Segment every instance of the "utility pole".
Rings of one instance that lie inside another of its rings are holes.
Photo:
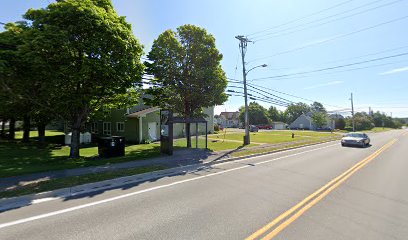
[[[355,126],[354,113],[353,98],[353,93],[351,93],[351,99],[350,97],[351,102],[352,114],[352,127],[354,133],[355,130]]]
[[[247,40],[249,39],[244,36],[241,35],[234,37],[240,41],[240,42],[239,46],[241,50],[242,61],[243,71],[243,77],[244,91],[245,107],[244,122],[245,128],[244,145],[249,145],[250,143],[249,125],[248,106],[247,88],[246,77],[247,73],[245,67],[246,63],[245,62],[245,56],[247,48],[247,43],[253,41]]]

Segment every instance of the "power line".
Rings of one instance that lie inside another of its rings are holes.
[[[252,100],[256,100],[261,101],[266,103],[270,103],[270,104],[284,107],[288,107],[290,105],[284,104],[282,104],[274,102],[266,98],[252,97],[249,98]]]
[[[341,17],[337,18],[321,23],[319,23],[323,20],[332,18],[337,16],[342,15],[361,8],[380,2],[385,0],[379,0],[364,4],[359,6],[339,13],[318,19],[305,23],[290,27],[273,32],[262,35],[251,40],[257,42],[265,40],[276,37],[287,35],[305,30],[316,27],[319,27],[330,23],[335,22],[353,17],[359,15],[375,10],[383,8],[400,2],[404,0],[397,0],[364,10],[351,14]],[[302,28],[294,31],[289,31],[298,28]],[[314,23],[320,24],[310,25]],[[261,38],[265,36],[267,38]]]
[[[251,92],[252,93],[248,93],[248,96],[256,97],[260,97],[253,94],[255,93],[260,95],[263,97],[280,104],[289,105],[293,103],[289,100],[283,99],[285,98],[281,98],[278,96],[274,95],[267,92],[266,93],[270,95],[275,96],[273,97],[269,96],[262,93],[258,91],[254,90],[247,90]],[[228,87],[234,88],[243,89],[242,87],[234,86],[230,86]],[[229,92],[235,92],[237,91],[231,90],[226,90]],[[284,100],[281,100],[282,99]]]
[[[283,103],[293,104],[294,102],[292,101],[281,97],[273,94],[269,92],[263,90],[255,87],[254,86],[249,86],[257,90],[249,89],[247,90],[253,92],[254,92],[263,96],[274,100],[279,101]],[[243,89],[243,87],[237,86],[227,86],[231,88]],[[267,94],[269,95],[264,95]]]
[[[252,62],[277,56],[305,49],[306,48],[325,43],[345,37],[359,33],[373,29],[384,25],[389,24],[406,19],[407,17],[408,19],[408,15],[407,15],[397,18],[391,20],[367,27],[354,31],[347,33],[339,35],[309,44],[296,48],[280,52],[274,54],[269,56],[261,57],[254,59],[248,62]]]
[[[408,48],[408,44],[404,46],[397,47],[395,48],[387,49],[375,52],[372,52],[361,55],[344,58],[336,59],[320,63],[322,64],[322,65],[339,62],[343,62],[349,60],[355,60],[360,59],[365,57],[378,55],[383,53],[392,52],[394,51]],[[298,67],[289,67],[273,68],[269,68],[268,66],[268,70],[274,70],[272,71],[281,70],[289,70],[297,68]],[[375,65],[373,66],[377,66],[379,65]],[[395,62],[398,63],[400,62]]]
[[[253,83],[248,83],[248,86],[253,87],[258,87],[272,91],[280,94],[295,98],[310,102],[321,102],[314,100],[305,98],[291,94],[280,91],[270,88],[263,86],[258,85]],[[230,82],[238,84],[243,84],[239,80],[233,79],[228,78]],[[338,108],[344,108],[340,106],[323,103],[326,107],[327,106]],[[238,86],[237,88],[239,88]]]
[[[273,101],[263,98],[261,98],[253,96],[248,97],[252,100],[256,100],[271,104],[284,107],[286,107],[289,105],[277,103]],[[227,93],[225,93],[229,96],[243,97],[245,96],[244,93],[240,92],[233,92],[236,94],[232,94],[229,92]]]
[[[352,57],[340,59],[329,61],[322,64],[331,63],[340,62],[348,60],[358,59],[363,58],[369,56],[378,55],[383,53],[390,52],[397,50],[408,48],[408,45],[404,45],[406,46],[402,46],[390,49],[380,51],[366,54]]]
[[[319,14],[326,11],[336,8],[353,1],[354,0],[349,0],[336,4],[324,9],[318,11],[296,19],[277,25],[271,27],[263,30],[246,35],[247,36],[252,36],[261,33],[277,28],[291,24],[308,18]]]
[[[303,100],[311,102],[320,102],[318,101],[305,98],[290,94],[273,89],[263,86],[258,85],[251,83],[252,84],[248,84],[248,86],[254,86],[261,87],[261,88],[276,92],[284,95],[292,97]],[[335,105],[325,104],[324,105],[338,108],[342,108],[344,107],[337,106]]]
[[[325,71],[334,69],[343,68],[351,66],[358,65],[371,62],[379,61],[387,59],[399,57],[408,55],[408,52],[404,52],[406,53],[402,53],[394,55],[378,58],[368,60],[357,62],[346,64],[330,67],[324,68],[308,71],[299,72],[295,73],[278,75],[268,77],[258,78],[252,79],[252,81],[268,79],[280,78],[284,77],[293,76],[304,74],[308,74],[312,73]]]
[[[339,73],[348,72],[365,69],[372,68],[389,65],[392,65],[400,63],[404,63],[408,61],[408,60],[402,60],[404,61],[400,61],[385,63],[381,64],[371,65],[363,67],[353,68],[342,70],[330,72],[326,72],[316,75],[300,75],[288,77],[284,77],[275,79],[270,80],[272,81],[278,81],[292,79],[307,78],[325,75],[330,75]]]
[[[270,81],[277,81],[293,79],[308,78],[325,75],[331,75],[339,73],[349,72],[366,69],[379,67],[383,66],[399,64],[400,63],[404,63],[408,62],[408,60],[404,60],[402,61],[390,62],[388,63],[378,64],[361,67],[342,70],[337,71],[320,73],[321,74],[315,75],[316,74],[308,75],[301,75],[285,77],[275,78]]]
[[[253,87],[257,87],[272,91],[283,95],[299,99],[310,102],[321,102],[315,100],[309,99],[291,94],[280,91],[270,88],[263,86],[258,85],[253,83],[248,83],[248,86]],[[242,81],[236,79],[228,78],[227,78],[230,83],[241,84],[243,84]],[[338,108],[345,108],[340,106],[328,104],[326,103],[321,103],[324,104],[326,106],[328,106]]]
[[[263,90],[254,86],[250,85],[248,85],[252,88],[262,92],[273,96],[284,101],[284,102],[288,102],[289,104],[293,104],[294,102],[284,98],[278,96]],[[253,89],[252,91],[254,91]]]

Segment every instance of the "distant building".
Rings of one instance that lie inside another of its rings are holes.
[[[236,128],[240,126],[239,116],[240,112],[236,111],[237,112],[221,112],[217,121],[218,124],[224,127],[231,128]]]
[[[272,129],[277,130],[282,130],[286,129],[287,124],[282,122],[272,122]]]
[[[296,120],[289,125],[289,128],[294,129],[300,129],[313,130],[317,130],[317,127],[313,124],[313,120],[312,119],[313,114],[312,112],[308,112],[308,113],[300,115]],[[325,129],[334,129],[335,127],[335,120],[328,116],[327,119],[326,124],[325,124],[320,128]]]

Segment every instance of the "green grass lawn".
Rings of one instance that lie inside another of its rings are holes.
[[[0,141],[0,177],[6,177],[55,170],[59,170],[93,166],[137,160],[147,159],[160,156],[160,143],[132,145],[125,146],[125,157],[105,158],[98,158],[98,149],[95,144],[85,145],[80,150],[81,159],[68,159],[70,147],[57,144],[63,142],[64,136],[62,132],[52,131],[46,131],[46,141],[51,142],[46,148],[38,148],[33,140],[31,144],[26,144],[19,141]],[[213,142],[209,139],[209,149],[215,151],[238,148],[243,144],[234,142]],[[175,148],[181,148],[186,146],[186,139],[175,140]],[[199,139],[199,148],[205,148],[204,139]],[[32,140],[36,139],[38,135],[34,131],[30,135]],[[22,131],[16,132],[17,139],[22,139]],[[195,140],[193,137],[193,147],[195,147]]]
[[[303,142],[296,142],[287,146],[278,146],[263,148],[243,149],[243,150],[232,153],[231,155],[235,157],[245,156],[249,155],[256,154],[266,153],[274,151],[279,150],[296,147],[304,146],[306,145],[318,143],[330,140],[330,138],[324,139],[324,140],[317,138],[310,138]]]
[[[109,158],[103,159],[98,158],[98,148],[94,144],[82,146],[80,150],[81,158],[77,159],[68,159],[70,146],[64,146],[58,143],[63,142],[64,137],[63,133],[54,131],[46,131],[46,141],[50,143],[44,148],[38,148],[35,142],[27,144],[17,141],[0,141],[0,177],[7,177],[32,173],[56,170],[69,169],[82,167],[93,166],[137,160],[160,156],[160,144],[152,144],[130,145],[126,147],[124,157]],[[21,138],[23,132],[16,132],[16,136]],[[36,134],[32,133],[32,139],[37,138]]]
[[[368,130],[366,131],[369,132],[377,132],[375,133],[379,132],[383,132],[387,131],[394,130],[393,128],[389,128],[377,127],[372,128],[374,129]]]
[[[148,158],[160,156],[159,148],[159,144],[147,144],[128,146],[124,157],[108,158],[97,158],[98,150],[96,146],[90,146],[80,149],[81,158],[77,159],[69,159],[69,147],[52,144],[45,148],[40,149],[33,145],[16,142],[2,142],[0,145],[0,177],[7,177],[45,171],[68,169],[102,165],[112,163],[117,163],[135,160],[147,159]]]
[[[260,132],[250,133],[251,138],[251,142],[256,143],[266,143],[270,144],[277,143],[290,142],[315,138],[315,139],[331,137],[336,135],[331,133],[323,132],[303,131],[262,131]],[[237,133],[225,134],[225,135],[225,139],[230,140],[235,140],[242,141],[244,134],[243,132],[241,133]],[[219,139],[223,139],[224,135],[211,135],[210,138],[218,137]],[[292,138],[292,132],[295,134],[295,138]]]
[[[19,141],[0,141],[0,178],[39,172],[77,168],[124,162],[129,161],[146,159],[160,156],[160,144],[156,143],[135,145],[128,145],[125,150],[125,156],[113,158],[98,158],[98,147],[94,144],[82,146],[80,150],[81,159],[68,159],[70,147],[61,145],[64,139],[63,133],[55,131],[46,131],[46,140],[49,144],[44,148],[38,148],[33,140],[32,143],[26,144]],[[320,140],[321,137],[326,137],[333,136],[333,134],[307,131],[295,131],[295,139],[291,139],[291,131],[264,131],[266,132],[251,133],[251,140],[253,143],[245,148],[260,145],[256,143],[275,143],[290,142],[300,140]],[[209,135],[208,148],[213,151],[229,150],[242,148],[242,142],[244,133],[238,133],[226,134],[226,141],[222,141],[224,135]],[[186,139],[177,139],[174,144],[175,148],[182,148],[186,146]],[[205,148],[204,138],[199,138],[199,148]],[[37,138],[36,132],[32,132],[30,137],[34,140]],[[16,132],[16,136],[21,139],[23,132]],[[192,147],[195,147],[195,138],[192,136]]]
[[[53,130],[46,130],[46,135],[48,138],[49,140],[49,137],[58,136],[64,136],[64,133],[59,131]],[[23,137],[23,131],[16,131],[15,134],[15,139],[22,139]],[[38,138],[38,131],[30,131],[30,138],[34,139]]]
[[[210,139],[209,137],[208,142],[208,149],[214,151],[219,151],[226,150],[235,149],[243,147],[243,143],[242,142],[222,141],[222,139],[221,138],[217,139]],[[183,139],[179,139],[175,140],[174,145],[174,146],[181,147],[186,147],[186,140],[184,137]],[[199,148],[205,148],[205,138],[199,138],[198,145]],[[192,147],[195,148],[196,146],[196,141],[195,137],[193,138],[192,139]],[[259,144],[251,144],[245,147],[257,146]],[[242,141],[242,136],[240,140]]]

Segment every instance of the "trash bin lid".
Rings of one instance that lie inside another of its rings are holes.
[[[97,139],[102,140],[111,140],[114,138],[110,137],[100,137]]]

